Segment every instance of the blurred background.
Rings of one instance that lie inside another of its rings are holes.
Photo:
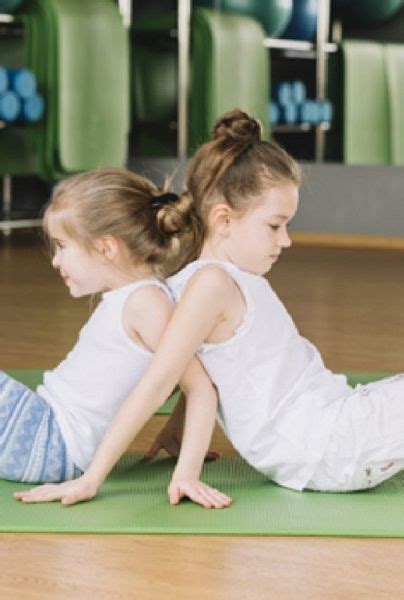
[[[260,118],[266,137],[272,136],[300,161],[306,174],[301,209],[292,227],[298,232],[335,236],[366,236],[376,238],[395,238],[395,246],[401,243],[404,202],[401,190],[404,159],[404,6],[400,0],[175,0],[0,0],[0,121],[1,229],[7,234],[14,228],[40,224],[40,212],[55,182],[70,174],[103,166],[127,166],[152,177],[158,184],[166,174],[175,172],[175,187],[181,189],[188,156],[209,137],[216,117],[237,106]]]

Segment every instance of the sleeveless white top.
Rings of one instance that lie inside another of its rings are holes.
[[[218,419],[228,437],[240,454],[255,468],[281,485],[301,490],[310,479],[324,453],[331,429],[345,397],[352,392],[345,376],[332,374],[325,366],[317,349],[299,334],[289,314],[265,278],[241,270],[231,263],[208,260],[198,260],[188,265],[180,272],[168,279],[168,284],[178,302],[185,287],[196,271],[208,265],[214,264],[226,270],[239,287],[246,303],[246,311],[242,322],[232,337],[222,343],[204,344],[197,354],[218,390],[219,400]]]
[[[157,280],[152,279],[139,281],[102,294],[102,300],[80,332],[77,343],[63,361],[54,370],[45,372],[43,384],[37,388],[37,393],[49,403],[54,411],[70,456],[79,468],[85,470],[93,458],[94,454],[110,423],[120,406],[140,380],[151,360],[153,353],[135,343],[127,334],[123,327],[122,316],[124,305],[130,294],[145,286],[156,286],[164,290],[172,301],[172,296],[166,286]]]

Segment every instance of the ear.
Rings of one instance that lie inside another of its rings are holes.
[[[224,236],[228,236],[230,221],[234,211],[227,203],[223,202],[218,204],[214,205],[209,214],[208,221],[209,228]]]
[[[96,241],[95,246],[98,251],[107,259],[111,261],[115,260],[119,250],[119,242],[114,236],[108,235],[100,238]]]

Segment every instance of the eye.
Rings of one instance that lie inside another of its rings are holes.
[[[55,239],[51,242],[52,253],[54,254],[59,250],[63,250],[61,249],[65,248],[65,244],[62,241]]]
[[[274,231],[275,231],[279,230],[280,226],[281,225],[274,225],[270,224],[270,228]]]

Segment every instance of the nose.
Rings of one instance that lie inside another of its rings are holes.
[[[59,260],[58,256],[57,251],[56,251],[53,256],[51,262],[52,266],[56,269],[59,268]]]
[[[279,242],[282,248],[287,248],[291,246],[292,245],[292,241],[289,234],[288,230],[286,228],[282,230],[281,229],[281,233]]]

